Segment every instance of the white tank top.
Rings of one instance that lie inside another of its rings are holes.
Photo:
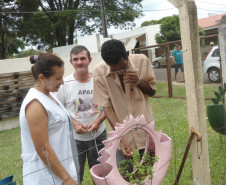
[[[41,92],[33,88],[31,88],[27,94],[22,104],[20,111],[20,118],[21,136],[22,152],[21,157],[23,160],[23,184],[26,185],[53,185],[51,184],[61,185],[63,184],[62,180],[53,173],[52,176],[50,171],[42,161],[36,151],[31,137],[27,119],[25,115],[25,108],[32,100],[36,99],[42,104],[46,111],[48,116],[48,126],[49,142],[56,154],[63,167],[67,170],[71,177],[77,181],[77,173],[76,169],[75,164],[72,157],[73,156],[69,128],[70,121],[67,112],[58,100],[52,95],[59,104],[59,106],[55,103],[47,96]]]

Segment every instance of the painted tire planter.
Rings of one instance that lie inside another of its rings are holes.
[[[218,132],[218,133],[226,135],[226,114],[225,112],[224,105],[210,105],[208,106],[207,107],[207,114],[209,122],[214,131]]]
[[[98,153],[102,156],[98,160],[101,164],[93,166],[90,170],[92,177],[94,181],[97,185],[131,185],[129,182],[125,181],[123,177],[120,174],[116,162],[116,152],[121,136],[125,135],[129,131],[136,128],[140,128],[144,130],[147,134],[146,135],[146,146],[145,150],[148,151],[152,148],[154,143],[155,151],[155,156],[158,156],[158,161],[154,165],[154,172],[153,179],[149,181],[148,176],[144,182],[147,185],[160,185],[163,179],[167,172],[169,165],[171,157],[171,151],[172,143],[171,138],[164,134],[160,132],[156,132],[154,126],[154,121],[147,123],[143,115],[138,117],[135,120],[131,114],[124,120],[124,124],[116,123],[115,131],[109,132],[109,138],[103,142],[105,147]]]

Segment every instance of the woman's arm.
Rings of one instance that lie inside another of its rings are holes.
[[[27,118],[30,131],[33,142],[36,150],[41,159],[45,164],[47,167],[49,162],[52,172],[54,173],[63,181],[64,185],[69,185],[69,184],[73,185],[77,185],[77,184],[72,178],[66,170],[61,164],[59,160],[54,151],[50,145],[48,137],[48,118],[47,113],[43,106],[42,106],[38,100],[34,100],[29,104],[27,105],[26,110],[26,118]],[[48,162],[47,160],[48,157]]]

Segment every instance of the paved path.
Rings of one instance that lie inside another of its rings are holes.
[[[165,68],[161,68],[155,69],[154,67],[154,70],[157,81],[167,81],[167,69]],[[203,74],[203,82],[206,83],[211,83],[208,78],[207,74]],[[182,81],[183,79],[181,71],[179,70],[178,74],[177,75],[177,79],[178,81]],[[172,81],[175,81],[174,77],[175,73],[175,68],[171,68],[171,77]]]

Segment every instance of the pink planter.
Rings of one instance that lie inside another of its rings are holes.
[[[121,136],[125,135],[126,132],[135,128],[140,128],[146,131],[146,151],[148,151],[152,148],[154,143],[155,151],[155,155],[158,156],[158,161],[154,165],[154,175],[152,181],[148,180],[148,178],[144,181],[146,185],[160,185],[163,179],[167,172],[169,165],[171,157],[171,144],[172,146],[171,140],[168,136],[160,132],[156,132],[154,126],[154,121],[147,123],[143,115],[138,117],[135,120],[131,114],[124,120],[124,124],[117,123],[116,126],[115,131],[109,132],[109,138],[102,143],[106,146],[98,153],[102,156],[98,159],[101,164],[96,165],[91,168],[90,171],[94,181],[98,185],[131,185],[129,182],[125,181],[123,177],[120,174],[116,162],[116,152]]]

